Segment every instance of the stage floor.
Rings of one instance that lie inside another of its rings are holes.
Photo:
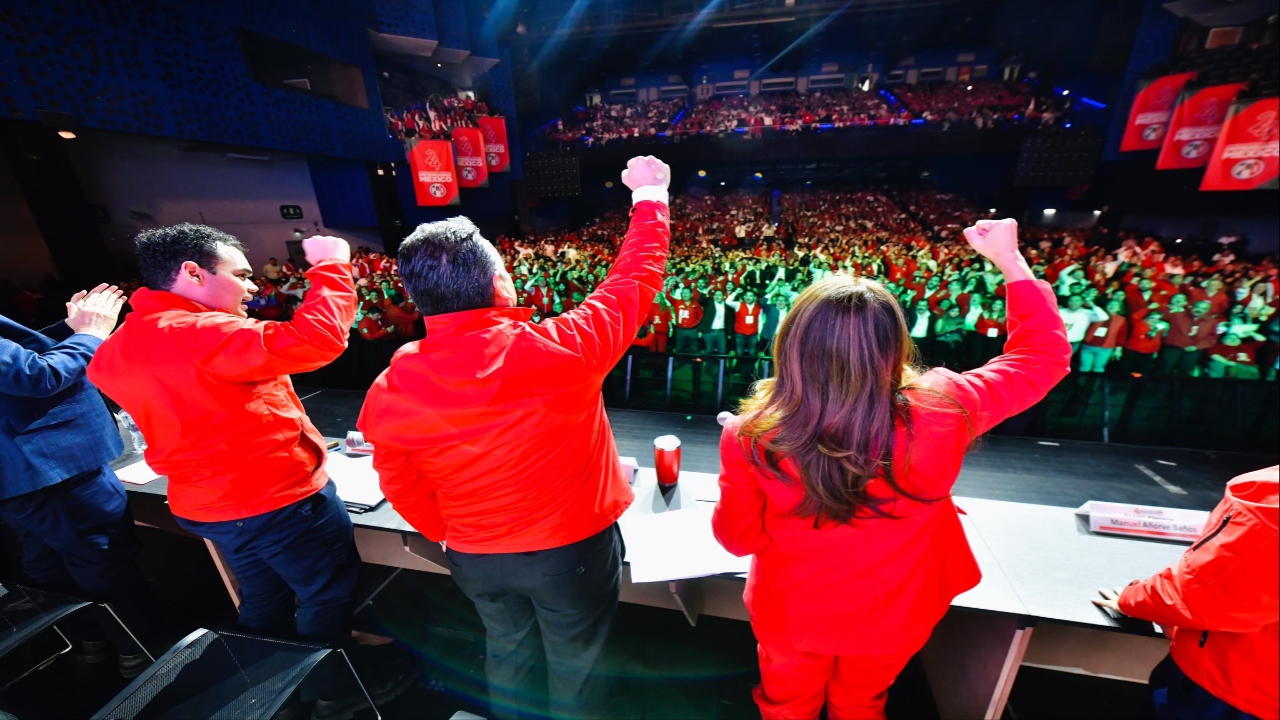
[[[1050,441],[987,435],[968,456],[954,490],[954,495],[1074,508],[1091,499],[1193,509],[1210,509],[1221,499],[1225,483],[1239,474],[1277,464],[1277,456],[1069,441]],[[671,433],[682,439],[682,469],[714,473],[719,471],[718,448],[721,429],[713,417],[614,409],[608,411],[620,455],[636,457],[643,466],[652,466],[652,439]],[[298,387],[298,393],[313,422],[324,435],[341,436],[354,429],[364,392]]]

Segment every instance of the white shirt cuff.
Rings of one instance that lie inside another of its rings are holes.
[[[669,205],[669,193],[667,188],[658,186],[642,186],[632,191],[633,205],[643,201],[656,201]]]

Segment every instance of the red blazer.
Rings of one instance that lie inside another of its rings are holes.
[[[712,519],[716,537],[731,554],[754,555],[744,597],[757,638],[779,640],[798,650],[835,655],[865,652],[910,654],[919,650],[956,595],[975,586],[981,577],[949,493],[973,438],[1039,401],[1069,370],[1071,350],[1051,287],[1043,281],[1025,280],[1009,285],[1006,352],[977,370],[959,374],[937,367],[915,383],[957,401],[968,417],[918,389],[906,391],[913,403],[914,439],[900,426],[895,439],[894,466],[897,481],[912,494],[942,500],[926,504],[899,497],[891,509],[900,519],[859,519],[852,523],[814,528],[814,520],[792,514],[804,494],[798,482],[783,482],[759,472],[749,460],[749,446],[738,437],[740,418],[726,423],[721,441],[721,497]],[[873,497],[892,498],[890,488],[877,478],[868,485]],[[794,478],[795,468],[784,463],[784,469]]]
[[[579,308],[538,324],[529,322],[533,310],[525,308],[488,308],[428,317],[426,339],[404,345],[369,391],[356,426],[375,447],[374,462],[384,494],[403,518],[428,538],[469,553],[505,553],[544,550],[574,543],[608,528],[635,499],[622,471],[600,391],[605,377],[625,353],[648,316],[661,283],[670,237],[667,206],[653,200],[636,204],[627,236],[609,275]]]
[[[1209,517],[1203,533],[1176,564],[1143,581],[1129,585],[1120,596],[1119,605],[1124,614],[1156,622],[1171,631],[1171,653],[1178,667],[1199,685],[1236,708],[1260,718],[1280,717],[1280,560],[1277,550],[1280,486],[1280,468],[1274,466],[1237,477],[1227,484],[1225,496]]]
[[[356,307],[351,264],[329,259],[306,271],[311,287],[290,322],[262,322],[211,309],[168,292],[139,289],[129,301],[134,310],[120,328],[100,347],[88,369],[89,380],[131,414],[149,443],[144,458],[153,470],[169,477],[168,499],[175,516],[202,522],[235,520],[276,510],[317,492],[326,483],[324,439],[306,415],[288,375],[315,370],[333,361],[345,350]]]

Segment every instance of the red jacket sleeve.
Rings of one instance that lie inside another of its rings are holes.
[[[578,355],[590,371],[602,376],[610,371],[630,346],[639,328],[647,319],[654,297],[661,288],[670,241],[669,212],[665,204],[655,201],[643,201],[635,205],[626,236],[617,258],[604,281],[576,309],[534,327],[557,345]]]
[[[942,390],[960,402],[968,414],[974,436],[984,433],[1004,420],[1029,408],[1044,398],[1055,385],[1068,374],[1072,352],[1052,288],[1047,282],[1036,280],[1022,280],[1007,285],[1007,320],[1008,336],[1004,346],[1004,353],[977,369],[958,375],[944,369],[930,371],[949,381],[952,387]]]
[[[202,368],[215,377],[234,382],[248,382],[319,369],[336,359],[346,349],[348,333],[356,312],[356,296],[349,263],[333,260],[321,262],[306,272],[312,286],[290,322],[263,322],[243,319],[224,313],[203,313],[197,322],[202,334],[219,337],[198,361]]]
[[[754,555],[768,546],[771,540],[764,526],[766,497],[758,482],[758,473],[744,452],[737,431],[739,423],[736,418],[725,423],[720,444],[721,468],[719,479],[721,495],[713,513],[712,528],[717,541],[729,552],[737,556]]]
[[[1130,616],[1153,621],[1165,626],[1228,632],[1252,632],[1275,623],[1280,607],[1280,597],[1277,592],[1277,578],[1280,573],[1280,538],[1276,534],[1274,510],[1277,468],[1273,467],[1241,476],[1228,485],[1228,495],[1210,515],[1201,538],[1184,553],[1177,563],[1143,581],[1133,583],[1122,591],[1119,601],[1120,610]],[[1271,520],[1262,517],[1257,509],[1231,496],[1241,481],[1270,486]]]
[[[373,466],[378,475],[383,494],[391,504],[416,529],[434,543],[446,540],[446,525],[441,515],[436,492],[428,478],[417,471],[408,455],[394,448],[380,444],[374,449]],[[357,425],[363,427],[365,423],[361,422]]]

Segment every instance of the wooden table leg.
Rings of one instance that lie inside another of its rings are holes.
[[[998,720],[1002,715],[1015,679],[1032,634],[1032,628],[1024,626],[1018,618],[985,614],[952,609],[939,623],[921,654],[922,659],[941,718]]]
[[[227,566],[224,557],[213,542],[206,538],[202,538],[221,577],[234,605],[238,609],[240,604],[240,600],[238,592],[238,582],[234,575]]]

